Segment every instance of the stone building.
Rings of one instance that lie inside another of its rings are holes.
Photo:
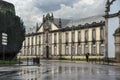
[[[85,55],[88,51],[90,54],[90,58],[103,58],[104,56],[104,33],[105,21],[104,17],[101,16],[103,15],[97,16],[95,16],[82,19],[75,20],[63,19],[54,18],[53,14],[49,14],[49,13],[45,16],[43,16],[43,21],[41,25],[39,26],[38,24],[36,27],[36,32],[34,33],[30,33],[26,34],[26,38],[24,42],[23,41],[22,53],[18,55],[20,56],[18,57],[24,58],[29,57],[29,58],[33,57],[50,58],[58,58],[81,59],[85,58]]]
[[[120,61],[120,14],[119,17],[119,26],[115,31],[114,35],[115,43],[115,57],[117,61]]]

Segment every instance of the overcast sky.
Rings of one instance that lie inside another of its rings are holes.
[[[49,13],[53,12],[54,16],[54,17],[61,18],[74,18],[74,19],[78,18],[82,18],[95,15],[104,14],[104,9],[105,9],[104,7],[106,0],[4,0],[12,3],[16,6],[15,7],[17,15],[21,17],[23,19],[24,23],[27,28],[32,27],[36,25],[36,23],[39,23],[40,24],[42,20],[42,16],[48,13]]]
[[[74,19],[83,18],[91,16],[99,15],[104,14],[105,8],[105,2],[108,0],[4,0],[12,3],[15,5],[16,13],[17,15],[21,17],[24,22],[25,25],[27,29],[28,28],[32,27],[36,25],[36,23],[40,23],[39,24],[42,22],[42,18],[45,14],[53,12],[54,16],[54,17],[61,18],[67,18],[71,19],[70,18]],[[109,40],[109,56],[114,56],[115,49],[114,46],[114,38],[113,36],[114,32],[118,26],[119,24],[118,17],[115,17],[117,18],[109,19],[108,28],[109,26],[108,34],[110,35],[108,36]],[[119,11],[120,9],[120,0],[116,0],[111,6],[110,14],[111,13],[115,13]]]

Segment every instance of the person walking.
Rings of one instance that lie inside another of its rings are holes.
[[[85,54],[86,58],[87,63],[89,60],[89,55],[91,54],[87,53]]]

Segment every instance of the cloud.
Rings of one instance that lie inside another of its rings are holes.
[[[28,28],[32,27],[36,25],[36,23],[40,23],[41,21],[42,16],[43,14],[41,10],[35,7],[34,8],[34,4],[32,0],[5,0],[12,3],[15,5],[16,13],[17,15],[21,17],[22,21],[23,20],[26,27],[27,28]]]
[[[105,7],[104,9],[105,5],[104,7],[105,3],[104,5],[105,0],[98,0],[100,1],[96,0],[80,0],[80,1],[74,4],[73,7],[68,6],[61,4],[61,8],[58,10],[54,12],[57,17],[62,17],[63,19],[65,14],[65,17],[69,18],[73,17],[71,18],[82,18],[86,17],[91,16],[102,14],[104,14],[104,11]]]
[[[80,0],[70,0],[72,1],[68,0],[46,0],[48,1],[44,0],[35,0],[34,3],[35,7],[42,9],[43,12],[48,12],[55,11],[59,9],[60,9],[60,5],[63,4],[67,6],[71,6],[75,3],[79,1]]]
[[[21,17],[23,20],[26,27],[27,28],[28,28],[32,27],[36,25],[36,23],[39,23],[40,24],[42,20],[42,17],[43,15],[49,13],[47,12],[52,12],[54,13],[54,17],[65,18],[81,18],[95,15],[104,14],[104,10],[105,0],[46,0],[48,1],[44,0],[4,0],[12,3],[16,6],[15,7],[17,15]]]

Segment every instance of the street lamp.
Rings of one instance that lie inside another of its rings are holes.
[[[105,9],[105,59],[108,59],[108,21],[110,8],[111,4],[115,1],[117,0],[111,0],[113,1],[107,0],[105,7],[106,11]]]

